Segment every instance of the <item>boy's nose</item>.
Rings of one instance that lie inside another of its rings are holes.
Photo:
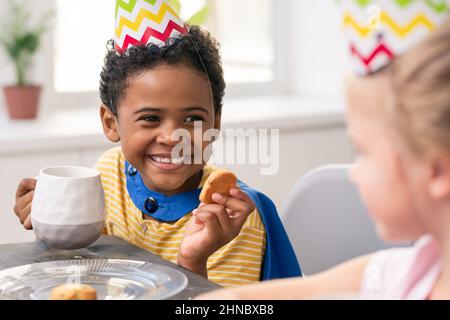
[[[177,145],[180,141],[176,139],[174,139],[174,134],[173,134],[177,129],[178,128],[173,125],[167,125],[165,126],[160,128],[160,131],[157,136],[156,141],[159,144],[161,144],[173,147],[173,146]]]
[[[165,134],[163,135],[158,135],[157,139],[156,140],[158,144],[161,144],[173,147],[179,143],[179,141],[172,138],[172,134]]]

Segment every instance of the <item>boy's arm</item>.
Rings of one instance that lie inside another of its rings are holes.
[[[344,293],[354,293],[359,291],[363,277],[364,272],[372,255],[367,255],[349,261],[316,275],[308,276],[301,278],[292,278],[268,281],[246,286],[230,289],[223,289],[200,295],[195,299],[206,300],[225,300],[229,299],[246,300],[270,300],[282,299],[286,300],[293,299],[311,299],[324,297],[335,294]]]

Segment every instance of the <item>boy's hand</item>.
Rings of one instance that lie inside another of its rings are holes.
[[[14,212],[18,217],[26,230],[32,230],[31,215],[30,217],[32,200],[34,195],[34,191],[36,186],[36,179],[32,178],[28,178],[30,179],[25,179],[21,180],[17,189],[15,200]]]
[[[241,229],[247,218],[255,209],[255,205],[247,194],[236,188],[230,189],[230,196],[223,196],[217,193],[213,195],[213,199],[217,204],[207,204],[201,203],[199,207],[193,211],[193,216],[186,226],[185,235],[181,243],[178,258],[178,264],[190,270],[207,277],[206,263],[209,256],[236,237],[240,233]]]

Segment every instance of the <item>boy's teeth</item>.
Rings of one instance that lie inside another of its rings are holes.
[[[153,159],[157,162],[168,164],[181,164],[183,162],[184,158],[173,159],[169,158],[165,158],[154,156]]]
[[[170,162],[171,164],[171,159],[169,158],[160,158],[160,162],[169,164]]]
[[[177,158],[179,159],[173,159],[171,160],[173,164],[181,164],[183,160],[182,158]]]

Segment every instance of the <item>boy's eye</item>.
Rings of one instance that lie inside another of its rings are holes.
[[[196,122],[199,121],[204,121],[204,119],[202,117],[198,116],[188,116],[185,120],[185,122],[190,123]]]
[[[139,119],[142,120],[149,122],[159,122],[160,120],[161,119],[157,116],[147,115],[149,116],[145,116]]]

